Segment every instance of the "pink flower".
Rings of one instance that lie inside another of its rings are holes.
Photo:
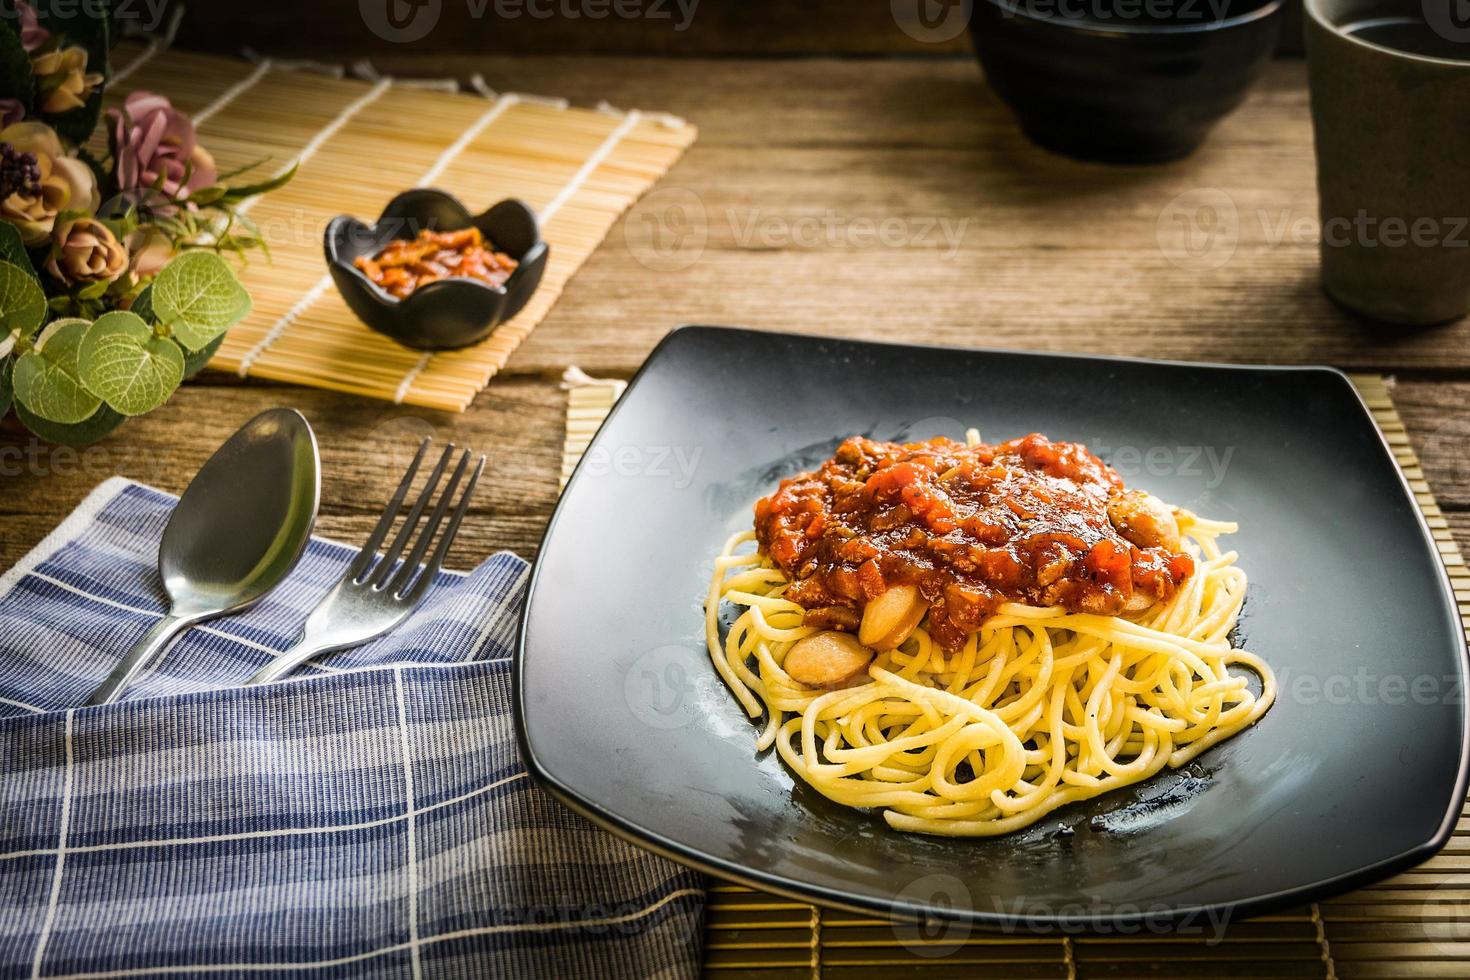
[[[129,94],[121,110],[108,110],[118,189],[123,192],[144,191],[156,187],[170,199],[186,199],[189,193],[214,184],[217,179],[217,171],[212,157],[197,141],[194,125],[185,114],[173,108],[167,97],[139,89]]]
[[[11,98],[0,99],[0,129],[7,128],[13,124],[22,120],[25,114],[25,108],[19,99]]]
[[[50,32],[40,26],[36,12],[30,5],[22,0],[16,0],[15,6],[19,17],[20,32],[23,48],[28,54],[32,54],[47,43],[51,37]]]

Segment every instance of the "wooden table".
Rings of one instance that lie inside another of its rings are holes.
[[[120,473],[177,493],[220,440],[257,411],[280,404],[300,408],[318,429],[325,459],[321,532],[354,541],[364,536],[396,475],[402,443],[423,426],[490,452],[494,467],[452,558],[463,567],[502,547],[532,558],[556,498],[564,405],[558,378],[573,363],[596,375],[629,376],[666,329],[683,322],[723,323],[880,339],[1246,362],[1320,363],[1397,375],[1396,401],[1463,548],[1470,547],[1470,322],[1418,333],[1374,330],[1335,309],[1318,289],[1312,148],[1303,65],[1276,63],[1246,104],[1188,161],[1151,169],[1083,165],[1045,154],[1025,143],[969,58],[945,55],[918,59],[809,58],[796,60],[551,57],[382,58],[379,66],[402,75],[482,72],[492,86],[679,113],[700,124],[701,139],[651,195],[622,221],[571,284],[556,308],[464,416],[433,414],[321,391],[204,374],[163,408],[83,452],[41,445],[9,422],[0,435],[0,567],[9,567],[105,477]],[[1235,249],[1219,267],[1227,237],[1191,256],[1179,250],[1178,230],[1203,228],[1205,204],[1234,206]]]
[[[1462,550],[1470,544],[1470,322],[1414,333],[1369,328],[1333,307],[1318,288],[1313,163],[1303,64],[1287,60],[1274,64],[1247,103],[1190,160],[1154,169],[1083,165],[1045,154],[1025,142],[968,57],[946,49],[920,56],[762,58],[502,57],[374,55],[380,68],[402,75],[482,74],[492,87],[679,113],[700,125],[700,142],[616,228],[571,283],[557,306],[465,415],[442,415],[321,391],[205,373],[166,405],[85,451],[45,446],[10,422],[0,425],[0,570],[31,548],[100,481],[118,473],[178,493],[215,447],[246,419],[268,406],[295,406],[317,426],[325,460],[321,532],[353,542],[364,537],[406,460],[404,448],[426,430],[490,452],[492,468],[450,562],[464,568],[502,547],[533,558],[557,495],[566,402],[558,381],[569,364],[599,376],[628,377],[668,328],[687,322],[720,323],[878,339],[1244,362],[1317,363],[1396,376],[1395,401]],[[1341,976],[1392,976],[1399,956],[1417,957],[1414,976],[1453,976],[1462,964],[1438,959],[1397,904],[1369,925],[1340,927],[1362,963]],[[1293,936],[1288,968],[1316,976],[1322,936],[1312,942],[1309,923],[1280,927],[1259,924],[1262,937]],[[1099,976],[1130,968],[1100,944]],[[1463,848],[1445,854],[1445,880],[1460,875]],[[1229,956],[1200,966],[1222,976],[1231,968]],[[1165,955],[1143,945],[1127,956]]]

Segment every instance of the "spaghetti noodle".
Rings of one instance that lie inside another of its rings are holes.
[[[868,652],[846,633],[839,638],[872,658],[842,683],[810,686],[790,676],[788,658],[801,640],[832,632],[811,624],[809,607],[787,597],[794,579],[756,544],[755,531],[733,534],[717,559],[705,606],[707,642],[714,666],[751,718],[764,718],[757,748],[775,747],[787,765],[812,787],[839,804],[881,810],[887,823],[898,830],[953,836],[990,836],[1025,828],[1059,807],[1143,781],[1167,767],[1178,767],[1256,722],[1275,701],[1275,677],[1265,661],[1230,644],[1248,581],[1233,552],[1222,552],[1216,539],[1237,527],[1176,510],[1180,551],[1193,559],[1193,570],[1168,597],[1143,609],[1111,615],[1005,600],[958,644],[936,642],[931,630],[934,608],[894,648]],[[734,616],[722,636],[721,611],[727,607]]]

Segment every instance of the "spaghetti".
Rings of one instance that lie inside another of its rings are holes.
[[[937,643],[932,630],[935,606],[891,649],[869,650],[848,632],[834,632],[788,595],[795,579],[756,543],[756,531],[733,534],[717,559],[705,606],[707,640],[713,664],[751,719],[764,718],[757,748],[776,750],[795,773],[829,799],[844,805],[881,810],[887,823],[898,830],[952,836],[997,836],[1026,827],[1059,807],[1146,780],[1167,766],[1176,768],[1256,722],[1275,701],[1275,677],[1264,660],[1229,643],[1246,593],[1246,574],[1216,540],[1237,527],[1175,510],[1179,550],[1194,566],[1164,600],[1114,615],[1013,601],[998,602],[979,626],[957,642]],[[867,660],[839,683],[804,683],[791,675],[793,649],[819,635],[845,656],[859,650]],[[721,609],[734,617],[722,636]]]

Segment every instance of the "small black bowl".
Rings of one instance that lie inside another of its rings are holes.
[[[452,195],[433,189],[413,189],[397,195],[383,211],[376,224],[369,227],[351,216],[338,216],[328,224],[324,238],[326,261],[334,282],[349,307],[366,325],[405,346],[423,350],[445,350],[467,347],[484,339],[500,324],[520,311],[538,286],[545,270],[549,247],[541,240],[535,213],[520,200],[504,200],[475,217]],[[372,282],[352,263],[358,256],[373,256],[394,239],[413,239],[422,229],[452,230],[475,225],[494,247],[518,260],[519,265],[505,283],[498,287],[470,278],[448,278],[430,282],[400,301]]]
[[[992,88],[1014,111],[1026,136],[1045,148],[1074,158],[1113,163],[1156,163],[1185,157],[1199,146],[1212,126],[1238,105],[1274,53],[1285,0],[1056,0],[974,0],[970,26],[976,52]]]

